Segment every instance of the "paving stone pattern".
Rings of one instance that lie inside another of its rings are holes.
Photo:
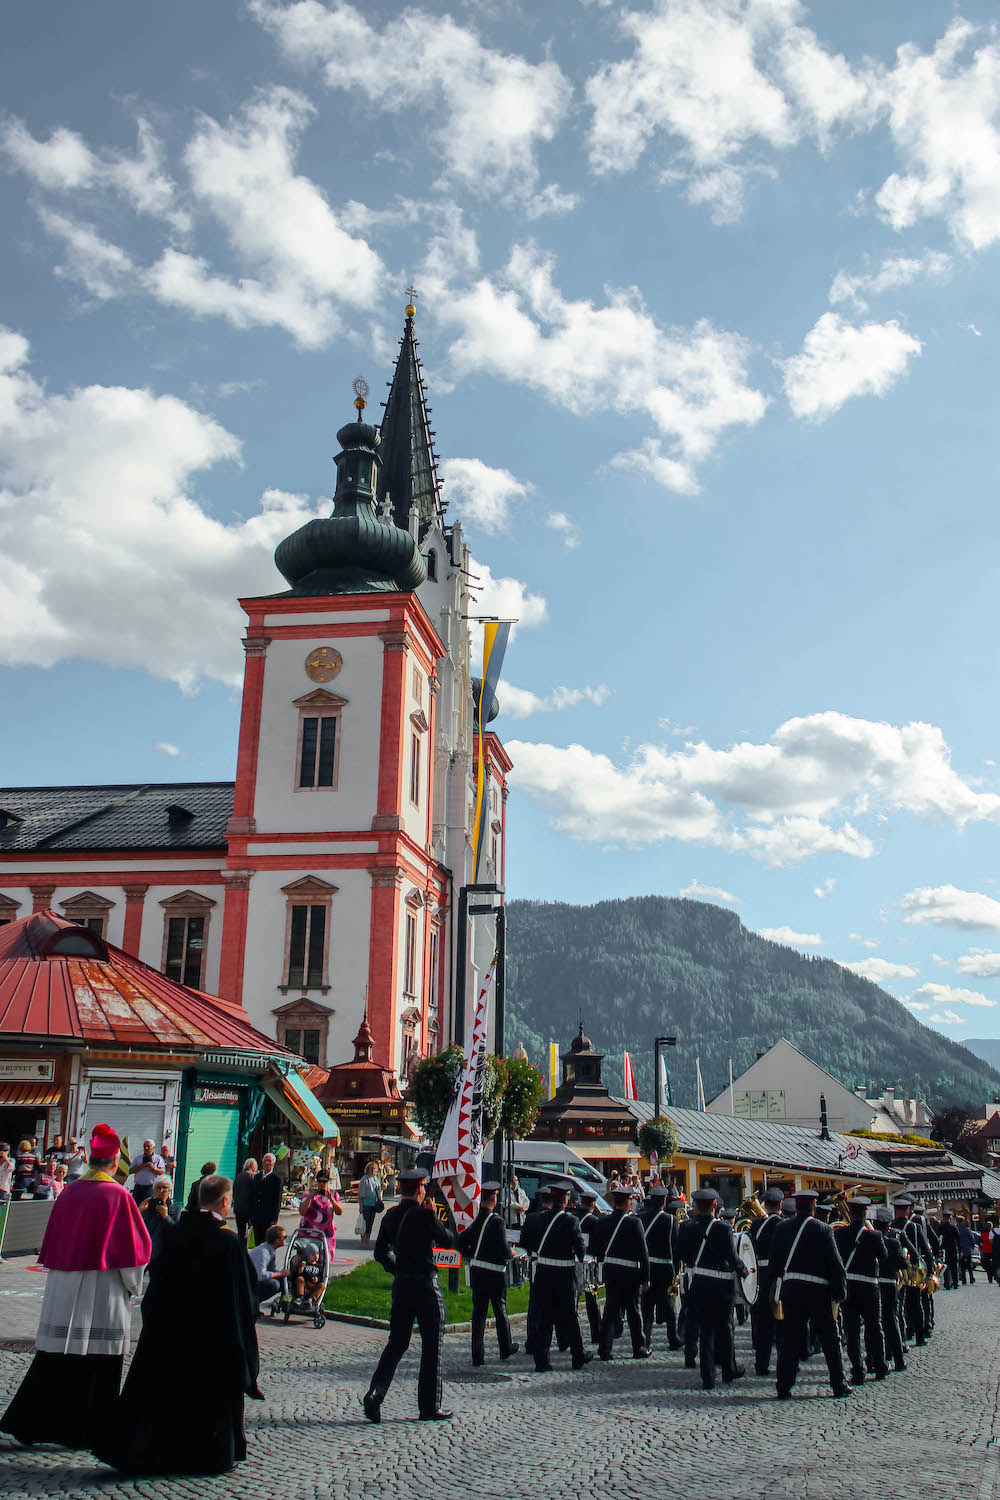
[[[554,1355],[555,1373],[536,1377],[523,1355],[500,1367],[494,1343],[483,1370],[470,1368],[467,1332],[447,1335],[445,1347],[445,1402],[457,1413],[452,1423],[426,1424],[415,1421],[416,1338],[387,1399],[379,1427],[364,1421],[358,1404],[384,1339],[383,1332],[330,1322],[321,1332],[301,1324],[259,1324],[265,1403],[248,1403],[249,1459],[230,1476],[124,1481],[88,1458],[53,1448],[24,1450],[0,1436],[0,1491],[6,1500],[38,1495],[89,1497],[110,1494],[154,1500],[197,1500],[206,1496],[261,1500],[491,1500],[600,1500],[704,1495],[714,1500],[767,1495],[768,1500],[867,1500],[880,1492],[934,1500],[1000,1500],[1000,1289],[981,1280],[973,1287],[938,1296],[938,1330],[927,1348],[910,1350],[907,1372],[858,1389],[849,1401],[831,1398],[820,1356],[804,1365],[792,1402],[777,1403],[772,1382],[752,1376],[707,1394],[697,1376],[661,1344],[652,1360],[632,1362],[624,1339],[614,1362],[571,1372],[568,1355]],[[32,1357],[26,1341],[0,1341],[0,1401],[6,1402]],[[738,1331],[741,1361],[752,1371],[746,1330]],[[169,1393],[163,1408],[169,1433]]]

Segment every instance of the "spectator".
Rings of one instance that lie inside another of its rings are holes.
[[[993,1247],[992,1240],[994,1221],[986,1219],[980,1232],[981,1258],[982,1269],[991,1283],[994,1279]]]
[[[381,1189],[375,1160],[366,1163],[365,1172],[358,1184],[358,1198],[359,1206],[364,1223],[364,1229],[360,1239],[362,1244],[369,1244],[375,1219],[382,1201]]]
[[[21,1139],[15,1155],[12,1190],[15,1195],[32,1194],[35,1176],[41,1165],[39,1158],[34,1149],[32,1141],[28,1139]]]
[[[165,1141],[161,1146],[160,1151],[160,1155],[164,1163],[164,1173],[173,1179],[176,1168],[176,1160]]]
[[[511,1180],[511,1203],[514,1213],[515,1222],[518,1227],[523,1226],[524,1218],[530,1205],[528,1197],[520,1185],[516,1174]]]
[[[172,1199],[172,1181],[165,1173],[156,1179],[149,1196],[139,1205],[151,1242],[150,1266],[156,1261],[162,1253],[166,1241],[180,1217],[180,1208]]]
[[[165,1165],[162,1156],[156,1153],[153,1140],[144,1140],[142,1153],[132,1158],[129,1164],[129,1169],[134,1178],[133,1195],[139,1206],[151,1195],[153,1185],[159,1176],[164,1175]]]
[[[966,1219],[963,1215],[958,1224],[960,1247],[959,1265],[962,1284],[975,1284],[972,1259],[975,1247],[975,1236]]]
[[[254,1158],[248,1158],[234,1181],[233,1209],[237,1232],[242,1242],[246,1244],[249,1228],[253,1215],[254,1191],[254,1179],[258,1171],[258,1163]]]
[[[48,1160],[54,1164],[58,1164],[64,1159],[65,1151],[62,1134],[57,1134],[54,1139],[46,1154]]]
[[[282,1180],[275,1170],[276,1158],[273,1153],[267,1152],[262,1159],[261,1170],[255,1177],[253,1183],[252,1224],[256,1246],[265,1243],[267,1229],[278,1220],[282,1199]]]
[[[326,1236],[329,1260],[332,1265],[336,1244],[336,1230],[335,1217],[342,1214],[343,1208],[338,1195],[330,1195],[328,1174],[321,1169],[317,1175],[317,1188],[304,1196],[299,1205],[300,1217],[300,1228],[319,1230]]]
[[[166,1240],[143,1301],[142,1330],[123,1390],[104,1440],[92,1447],[96,1457],[121,1471],[136,1474],[219,1474],[246,1458],[244,1396],[262,1399],[257,1383],[259,1361],[255,1330],[256,1306],[251,1267],[239,1237],[226,1230],[225,1221],[231,1209],[232,1182],[224,1177],[209,1173],[199,1184],[199,1211],[183,1214]],[[169,1412],[169,1434],[157,1417]]]
[[[187,1212],[194,1213],[199,1210],[199,1195],[202,1182],[207,1178],[215,1175],[217,1171],[217,1165],[213,1162],[205,1162],[202,1167],[199,1178],[192,1183],[185,1206]]]
[[[276,1254],[285,1244],[286,1232],[283,1226],[274,1223],[266,1232],[264,1243],[255,1247],[247,1253],[256,1277],[256,1296],[258,1305],[263,1301],[277,1294],[281,1287],[281,1281],[289,1276],[288,1267],[278,1269],[276,1265]]]
[[[10,1155],[10,1147],[8,1142],[0,1142],[0,1202],[9,1201],[14,1169],[14,1163]]]
[[[54,1179],[54,1196],[58,1197],[66,1185],[67,1179],[67,1171],[64,1163],[60,1162],[55,1165],[53,1173]]]
[[[69,1144],[64,1153],[63,1160],[66,1170],[66,1177],[68,1182],[77,1181],[87,1169],[87,1155],[84,1147],[76,1136],[71,1136]]]
[[[32,1198],[36,1200],[52,1200],[56,1197],[54,1171],[56,1166],[50,1159],[40,1163],[33,1182]]]

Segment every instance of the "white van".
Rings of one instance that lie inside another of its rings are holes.
[[[547,1167],[584,1182],[603,1194],[607,1180],[597,1169],[566,1144],[556,1141],[514,1141],[513,1146],[513,1159],[515,1172],[533,1167]]]

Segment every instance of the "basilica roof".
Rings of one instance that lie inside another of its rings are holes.
[[[0,788],[0,854],[7,851],[226,849],[225,829],[233,810],[234,782],[208,782]]]

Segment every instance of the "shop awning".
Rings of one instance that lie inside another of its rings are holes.
[[[46,1108],[58,1105],[61,1097],[59,1087],[53,1083],[8,1083],[0,1084],[0,1106],[34,1106]]]
[[[639,1148],[635,1143],[616,1141],[581,1141],[573,1140],[571,1144],[574,1151],[581,1157],[591,1160],[639,1160],[641,1155]]]
[[[339,1141],[340,1129],[296,1071],[291,1071],[277,1079],[264,1081],[264,1091],[290,1120],[307,1136],[320,1138],[327,1141]]]

